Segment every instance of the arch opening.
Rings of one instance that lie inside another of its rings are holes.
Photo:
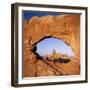
[[[36,43],[35,44],[36,48],[35,52],[37,56],[37,58],[41,59],[39,58],[52,61],[58,61],[63,62],[65,60],[71,60],[72,57],[73,59],[74,53],[70,46],[62,40],[59,39],[54,37],[48,36],[50,37],[46,37],[40,40]]]

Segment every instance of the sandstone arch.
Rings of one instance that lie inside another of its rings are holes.
[[[80,48],[79,50],[80,46],[80,15],[78,14],[74,15],[76,14],[67,14],[58,16],[53,16],[47,15],[49,16],[36,17],[38,16],[34,17],[33,17],[27,22],[26,23],[24,27],[24,48],[25,64],[26,62],[25,67],[26,67],[25,76],[26,76],[30,75],[26,72],[29,70],[31,70],[27,67],[29,63],[33,63],[33,65],[36,64],[34,63],[36,58],[35,58],[34,54],[30,51],[30,48],[32,48],[34,44],[35,44],[45,37],[50,37],[48,36],[59,38],[57,39],[61,39],[71,47],[75,54],[75,57],[78,63],[79,63],[80,57],[79,59],[80,55]],[[31,45],[27,42],[29,41],[31,44]],[[30,56],[28,55],[32,55],[32,59]],[[34,72],[36,72],[35,70]]]

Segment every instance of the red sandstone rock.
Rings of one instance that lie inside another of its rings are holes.
[[[57,72],[48,65],[41,61],[38,61],[35,55],[31,50],[33,48],[33,44],[38,42],[38,41],[44,37],[49,36],[55,37],[59,39],[61,39],[71,47],[75,54],[75,58],[74,62],[73,59],[70,63],[64,64],[57,63],[53,63],[51,64],[56,66],[55,67],[59,68],[57,69],[62,69],[64,73],[63,73],[64,75],[67,74],[71,75],[80,74],[80,15],[68,14],[64,14],[66,15],[54,16],[49,16],[51,15],[47,16],[37,17],[38,16],[34,17],[33,17],[28,21],[29,22],[25,21],[24,28],[24,75],[25,77],[34,76],[46,76],[59,75]],[[49,63],[51,63],[50,61]]]

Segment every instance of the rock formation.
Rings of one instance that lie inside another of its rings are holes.
[[[33,76],[37,76],[58,75],[71,75],[80,74],[80,15],[78,14],[63,14],[65,15],[51,16],[52,15],[37,17],[39,16],[32,17],[29,21],[25,21],[24,26],[24,76],[27,77]],[[59,63],[47,62],[46,63],[42,60],[38,60],[36,57],[35,53],[33,52],[32,51],[35,45],[43,39],[46,37],[56,37],[54,38],[62,39],[65,43],[71,47],[74,53],[75,54],[73,59],[70,63],[64,64]],[[61,73],[60,74],[57,70],[61,71]],[[56,67],[57,69],[55,72]],[[50,64],[50,65],[47,64],[51,63]]]

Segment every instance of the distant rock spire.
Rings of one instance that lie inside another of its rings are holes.
[[[57,58],[57,54],[55,49],[53,49],[52,54],[52,58]]]
[[[52,54],[53,55],[57,54],[56,53],[56,50],[54,48]]]

